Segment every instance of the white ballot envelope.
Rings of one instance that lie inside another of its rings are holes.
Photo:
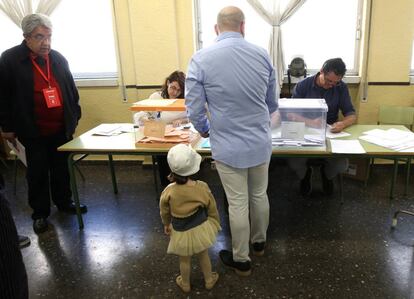
[[[282,120],[281,127],[281,137],[284,139],[300,140],[300,141],[304,140],[305,127],[305,123],[303,122],[283,121]]]

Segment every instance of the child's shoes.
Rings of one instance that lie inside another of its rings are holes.
[[[215,285],[218,280],[219,276],[220,275],[216,272],[212,272],[211,276],[211,280],[207,282],[205,282],[205,287],[207,290],[211,290]]]
[[[187,285],[183,283],[183,281],[181,275],[177,276],[176,280],[176,284],[180,287],[183,292],[187,293],[191,291],[191,287],[190,284]],[[214,284],[213,285],[214,287]]]

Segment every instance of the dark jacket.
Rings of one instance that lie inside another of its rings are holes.
[[[34,103],[34,88],[32,63],[30,57],[30,50],[24,41],[19,45],[4,51],[0,58],[0,125],[3,132],[15,132],[17,137],[26,138],[34,138],[39,136],[39,132],[35,122]],[[63,101],[65,132],[68,138],[72,136],[81,116],[81,109],[79,105],[79,95],[76,87],[66,59],[57,51],[51,50],[49,55],[52,72],[58,83],[62,93]]]

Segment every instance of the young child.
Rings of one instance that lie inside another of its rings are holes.
[[[180,274],[176,279],[177,284],[185,293],[190,292],[191,288],[190,282],[191,262],[191,257],[197,254],[204,277],[206,289],[211,290],[216,283],[219,276],[217,272],[212,272],[210,259],[208,253],[208,248],[212,246],[216,241],[216,237],[219,230],[221,230],[219,216],[217,209],[215,200],[208,186],[205,182],[191,179],[190,176],[196,174],[200,169],[201,156],[190,147],[182,143],[171,148],[168,153],[167,158],[171,172],[169,179],[172,183],[167,186],[161,194],[160,205],[160,211],[165,233],[170,236],[170,241],[168,246],[167,253],[178,255],[180,264]]]

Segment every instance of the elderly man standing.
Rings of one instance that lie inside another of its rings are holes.
[[[47,16],[40,14],[32,14],[23,18],[22,25],[24,40],[21,44],[5,51],[0,58],[0,124],[3,138],[15,144],[17,136],[26,149],[27,167],[28,197],[29,203],[33,211],[32,217],[34,232],[39,233],[45,232],[48,228],[47,218],[50,214],[50,198],[60,211],[70,213],[76,213],[75,205],[71,199],[71,194],[66,153],[58,152],[57,148],[71,139],[81,115],[81,109],[79,105],[79,96],[66,59],[59,53],[51,49],[52,27],[51,21]],[[85,213],[88,209],[81,204],[81,212]]]
[[[232,251],[224,250],[220,251],[220,258],[224,264],[236,270],[237,275],[248,276],[251,272],[251,264],[249,254],[249,240],[252,244],[254,255],[263,255],[266,239],[266,233],[269,221],[269,204],[266,192],[268,181],[268,169],[272,148],[271,143],[270,116],[277,108],[275,72],[266,51],[244,40],[245,26],[244,14],[238,7],[224,7],[218,14],[215,30],[218,36],[215,44],[196,53],[191,59],[186,80],[186,103],[190,120],[203,137],[210,136],[212,154],[229,203],[229,216],[232,239]],[[210,122],[206,114],[206,105],[211,115]]]

